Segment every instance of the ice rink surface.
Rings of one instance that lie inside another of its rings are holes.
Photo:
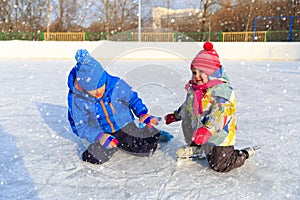
[[[300,156],[299,152],[300,108],[300,61],[221,61],[232,82],[237,97],[237,106],[238,128],[236,144],[237,148],[254,145],[263,145],[254,157],[246,161],[245,165],[228,173],[216,173],[209,168],[206,160],[177,162],[175,156],[177,148],[185,144],[179,122],[166,127],[162,121],[158,128],[171,132],[175,137],[168,143],[161,144],[153,156],[148,158],[136,157],[118,151],[110,161],[102,165],[95,166],[81,161],[80,156],[85,147],[81,140],[72,133],[67,118],[67,74],[76,62],[68,60],[1,60],[0,61],[0,81],[1,85],[0,118],[0,200],[22,199],[46,199],[50,200],[73,199],[78,200],[107,199],[230,199],[238,199],[300,199]],[[182,61],[162,60],[143,61],[121,60],[104,67],[109,73],[120,76],[130,83],[147,105],[152,115],[162,116],[176,109],[185,98],[184,86],[191,76],[188,63]]]

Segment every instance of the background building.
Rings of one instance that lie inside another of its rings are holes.
[[[179,27],[178,26],[182,25],[186,26],[188,22],[192,22],[198,18],[199,19],[200,12],[199,9],[190,8],[188,9],[178,9],[174,10],[161,7],[154,7],[152,10],[152,18],[153,28],[171,28],[178,31]]]

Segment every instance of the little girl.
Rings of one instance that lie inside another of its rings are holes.
[[[236,133],[236,100],[234,92],[229,80],[220,62],[217,52],[213,49],[213,45],[209,42],[205,42],[203,46],[204,50],[200,51],[193,60],[191,64],[192,77],[185,87],[187,94],[185,102],[173,113],[165,115],[166,125],[181,120],[182,122],[182,128],[187,146],[180,148],[177,152],[177,156],[186,158],[192,156],[199,155],[204,152],[211,168],[218,172],[226,172],[243,165],[246,159],[250,157],[254,154],[254,148],[248,148],[241,150],[235,150],[234,148]]]

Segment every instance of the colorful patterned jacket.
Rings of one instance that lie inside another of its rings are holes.
[[[210,131],[212,135],[208,142],[218,146],[227,146],[235,144],[236,129],[236,118],[235,114],[236,110],[236,100],[235,95],[233,89],[230,85],[229,79],[221,67],[218,71],[209,77],[209,80],[218,79],[224,82],[223,84],[220,84],[207,89],[206,93],[203,95],[202,102],[203,113],[197,117],[194,113],[193,105],[194,97],[194,91],[191,86],[187,92],[186,100],[179,108],[175,113],[175,117],[182,120],[182,127],[186,143],[191,145],[192,141],[193,132],[199,128],[204,126]]]

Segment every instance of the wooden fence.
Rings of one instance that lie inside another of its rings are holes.
[[[139,41],[139,38],[143,42],[202,42],[206,41],[219,42],[278,42],[289,41],[288,38],[291,38],[291,41],[296,42],[300,42],[300,30],[293,30],[291,34],[287,29],[286,31],[278,31],[236,32],[166,32],[141,32],[141,35],[139,37],[138,32],[133,32],[129,31],[125,32],[110,33],[104,32],[39,32],[0,32],[0,40],[18,40],[41,41],[97,41],[101,40],[124,41]]]
[[[267,31],[257,31],[254,35],[254,32],[223,32],[223,42],[266,42]]]
[[[44,40],[47,41],[85,41],[85,32],[45,32],[44,35]]]
[[[159,33],[161,32],[142,32],[140,35],[140,41],[145,42],[174,42],[175,34],[171,32],[167,33],[169,32],[164,33],[166,32]],[[134,32],[132,36],[132,41],[139,41],[139,34],[136,32]]]

